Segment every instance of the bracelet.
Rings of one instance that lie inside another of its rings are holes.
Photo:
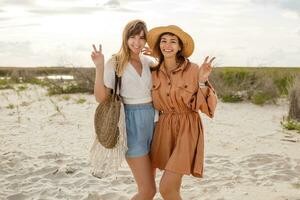
[[[207,88],[207,81],[205,82],[199,82],[199,88]]]

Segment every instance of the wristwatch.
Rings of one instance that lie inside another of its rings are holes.
[[[199,82],[199,88],[207,88],[207,82],[209,81],[204,81],[206,82]]]

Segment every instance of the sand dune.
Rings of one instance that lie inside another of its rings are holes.
[[[46,95],[46,91],[38,86],[30,86],[27,90],[18,92],[11,90],[0,90],[0,199],[18,200],[29,199],[67,199],[98,200],[128,200],[136,191],[134,180],[125,162],[117,174],[100,179],[90,175],[89,150],[92,144],[94,135],[93,118],[94,111],[97,105],[92,95],[82,94],[69,95],[70,100],[63,95],[50,97]],[[201,179],[186,176],[183,181],[182,188],[183,199],[202,200],[300,200],[300,134],[283,130],[280,125],[280,121],[287,112],[288,108],[287,102],[283,100],[276,105],[258,106],[248,103],[225,104],[219,103],[215,118],[211,120],[204,116],[205,130],[205,176]],[[85,103],[76,103],[79,98],[86,99]],[[157,179],[158,184],[162,172],[158,172]],[[160,200],[161,196],[157,194],[154,200]],[[8,108],[9,104],[13,105]]]

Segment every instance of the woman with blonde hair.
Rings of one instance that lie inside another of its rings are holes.
[[[141,53],[146,44],[147,30],[145,22],[138,20],[132,20],[124,27],[122,44],[119,52],[115,54],[104,64],[104,56],[100,45],[98,51],[93,44],[93,50],[91,57],[96,67],[96,75],[94,91],[95,98],[99,102],[103,102],[108,96],[114,87],[115,81],[115,72],[121,79],[120,95],[124,104],[127,139],[128,149],[126,153],[126,160],[132,172],[138,187],[138,192],[131,200],[151,200],[155,195],[156,191],[154,178],[149,157],[150,146],[154,128],[154,109],[152,105],[151,89],[152,85],[150,68],[149,67],[152,62],[149,58]]]
[[[172,25],[170,26],[156,27],[149,31],[148,36],[148,42],[149,46],[153,51],[154,56],[158,59],[158,65],[152,72],[152,83],[153,81],[152,94],[153,102],[155,109],[159,110],[160,114],[154,132],[150,156],[153,168],[158,168],[164,171],[160,183],[159,190],[162,196],[166,200],[180,200],[180,188],[183,175],[192,175],[196,177],[202,177],[203,173],[204,147],[204,135],[202,122],[198,110],[213,118],[216,106],[217,98],[215,92],[208,79],[212,69],[211,65],[214,58],[210,59],[207,56],[201,67],[191,62],[187,58],[193,53],[194,47],[194,43],[192,37],[177,26]]]

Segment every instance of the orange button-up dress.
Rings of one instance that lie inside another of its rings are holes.
[[[162,62],[160,68],[152,72],[152,95],[154,107],[160,112],[159,119],[156,125],[152,142],[150,156],[153,167],[177,173],[189,175],[191,174],[196,177],[203,177],[204,147],[204,136],[202,122],[198,112],[199,110],[212,118],[217,104],[217,97],[210,83],[207,89],[200,89],[198,80],[199,66],[186,60],[183,64],[170,73],[169,77]]]

